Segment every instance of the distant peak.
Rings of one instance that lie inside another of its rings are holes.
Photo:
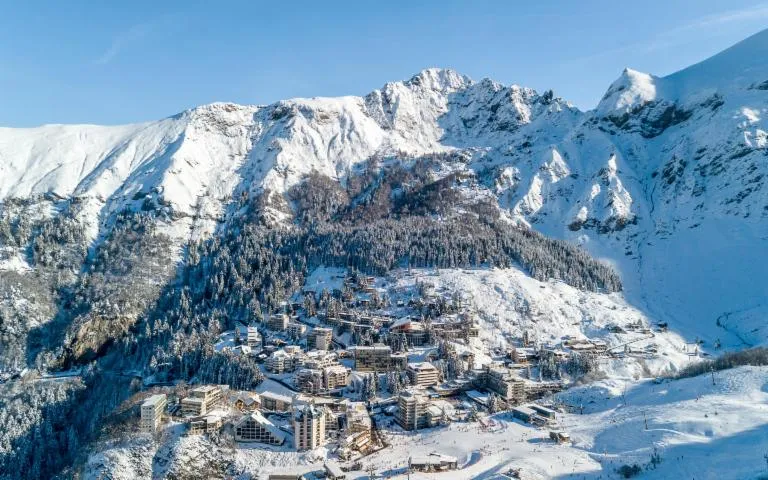
[[[598,105],[597,110],[599,114],[605,115],[615,111],[624,111],[629,110],[636,106],[651,102],[657,98],[657,84],[658,78],[646,73],[641,72],[630,68],[625,68],[619,78],[613,82]]]
[[[409,86],[416,86],[432,90],[443,92],[451,92],[465,88],[474,83],[470,78],[455,71],[450,69],[434,68],[429,68],[423,70],[404,83]]]

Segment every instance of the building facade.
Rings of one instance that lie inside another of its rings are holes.
[[[148,433],[152,433],[157,431],[162,422],[164,413],[167,403],[167,396],[164,394],[156,394],[146,399],[142,404],[140,410],[141,430]]]
[[[407,365],[407,357],[402,354],[393,354],[390,347],[382,344],[377,344],[370,346],[360,346],[354,347],[355,370],[381,372],[397,370],[404,370]]]
[[[323,408],[319,408],[311,404],[304,404],[294,408],[293,422],[294,424],[294,445],[297,450],[312,450],[325,444],[326,416],[325,412]]]
[[[190,395],[181,401],[182,409],[183,416],[201,416],[206,414],[220,404],[223,397],[223,393],[220,387],[208,385],[196,388],[190,391]]]
[[[331,349],[332,343],[332,329],[321,327],[315,327],[310,333],[307,339],[307,345],[309,350],[315,349],[318,350],[327,350]]]
[[[286,434],[277,427],[259,412],[253,412],[239,419],[234,425],[234,437],[237,442],[255,442],[273,445],[281,445],[285,442]]]
[[[407,369],[407,373],[411,381],[411,384],[415,386],[426,387],[437,385],[439,382],[439,373],[438,369],[428,362],[418,362],[416,363],[409,363]]]

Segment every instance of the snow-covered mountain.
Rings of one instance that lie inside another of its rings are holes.
[[[622,274],[628,301],[655,319],[668,322],[683,334],[733,346],[766,342],[768,331],[760,316],[768,312],[768,286],[761,280],[768,262],[768,191],[764,185],[768,174],[768,126],[763,118],[768,107],[768,68],[764,61],[768,43],[766,30],[705,61],[664,78],[625,69],[593,111],[582,112],[549,91],[541,94],[515,85],[508,87],[487,79],[477,82],[450,70],[427,69],[407,81],[389,83],[363,97],[292,99],[267,106],[205,105],[159,121],[126,126],[52,125],[29,129],[0,129],[0,199],[30,199],[55,208],[61,201],[75,197],[83,207],[77,213],[94,241],[106,234],[116,213],[151,202],[171,212],[170,220],[160,226],[181,245],[187,238],[211,233],[235,197],[267,191],[281,195],[313,171],[344,183],[356,166],[373,157],[397,161],[437,153],[455,152],[461,161],[445,164],[446,171],[460,170],[476,179],[466,193],[493,196],[510,219],[523,222],[546,234],[580,243],[596,256],[610,260]],[[5,268],[19,268],[17,257],[6,255]]]

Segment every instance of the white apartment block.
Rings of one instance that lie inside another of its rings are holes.
[[[407,369],[407,373],[411,381],[414,386],[427,387],[437,385],[439,382],[439,370],[429,362],[417,362],[415,363],[409,363]]]
[[[164,394],[156,394],[146,399],[142,404],[140,409],[141,425],[141,430],[148,433],[156,432],[162,422],[163,416],[167,402],[167,396]]]
[[[252,348],[257,348],[261,347],[262,339],[256,327],[250,326],[241,326],[236,329],[238,341],[242,344],[244,344]]]

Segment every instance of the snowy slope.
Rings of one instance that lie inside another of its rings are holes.
[[[585,405],[585,415],[566,415],[562,423],[571,433],[574,447],[592,452],[592,458],[601,463],[602,471],[593,472],[594,477],[623,464],[647,464],[654,448],[661,457],[661,463],[640,478],[677,478],[732,479],[755,478],[766,471],[764,446],[768,443],[768,396],[766,380],[768,373],[764,367],[742,367],[707,375],[655,384],[651,381],[628,387],[616,381],[608,381],[561,394],[567,403]]]
[[[508,87],[487,79],[477,82],[450,70],[427,69],[407,81],[389,83],[363,97],[293,99],[262,107],[216,104],[199,107],[157,122],[116,127],[50,125],[33,129],[0,129],[0,198],[33,198],[48,193],[84,200],[80,216],[94,239],[106,231],[114,214],[125,208],[138,209],[148,197],[173,210],[173,222],[161,226],[182,245],[190,235],[209,234],[227,213],[227,206],[246,192],[284,192],[314,170],[343,183],[355,166],[372,157],[404,159],[436,152],[459,151],[468,159],[465,168],[479,180],[472,194],[494,195],[508,217],[530,225],[546,234],[580,243],[597,256],[612,262],[623,275],[627,301],[653,319],[667,321],[686,337],[700,337],[711,343],[718,339],[731,348],[768,341],[768,332],[759,319],[768,309],[768,286],[759,279],[768,264],[765,246],[768,235],[767,151],[768,70],[762,60],[768,47],[768,31],[756,35],[710,59],[664,78],[626,69],[593,112],[581,112],[550,92],[541,93],[515,85]]]

